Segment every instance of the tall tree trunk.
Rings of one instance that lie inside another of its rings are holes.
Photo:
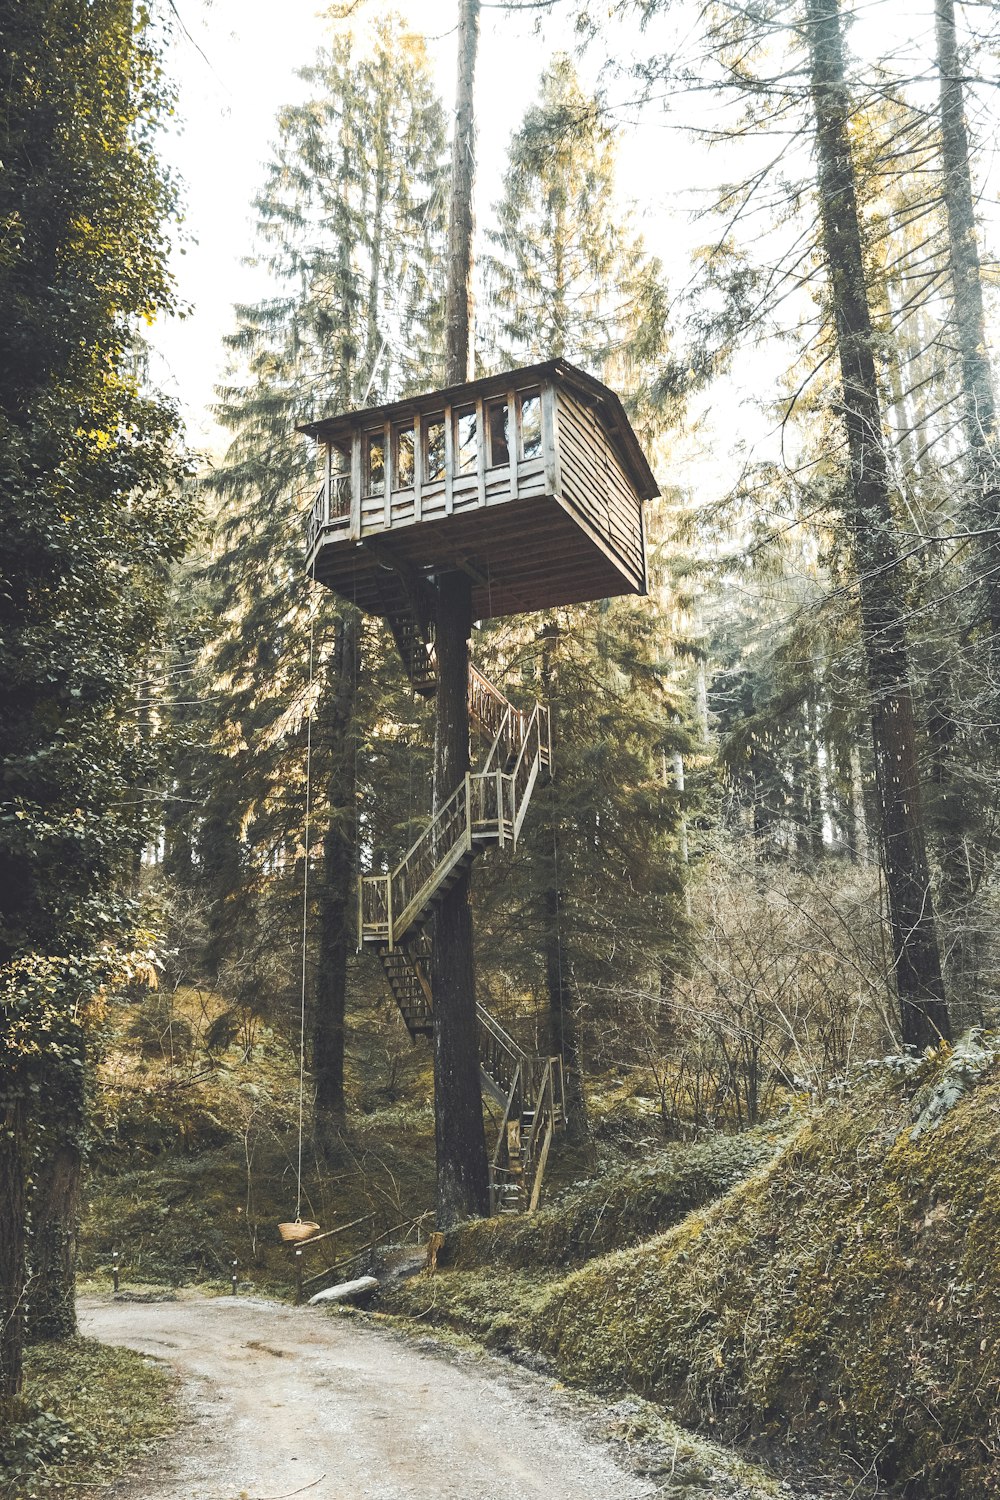
[[[312,1056],[315,1093],[315,1125],[320,1143],[327,1147],[345,1112],[344,1083],[345,1024],[348,959],[354,925],[354,876],[356,841],[356,785],[354,743],[354,720],[361,617],[351,608],[337,622],[334,644],[327,666],[327,677],[320,718],[329,739],[329,818],[324,839],[323,873],[319,899],[319,933],[312,1029]]]
[[[981,612],[987,622],[987,660],[994,685],[1000,672],[1000,450],[995,389],[986,330],[967,133],[953,0],[935,0],[943,191],[949,235],[949,266],[953,297],[953,322],[960,357],[969,487],[966,517],[972,529],[989,529],[977,548],[984,574],[979,591]],[[973,904],[975,892],[990,863],[989,841],[982,836],[981,799],[969,795],[953,765],[957,715],[946,710],[940,717],[945,731],[940,763],[942,848],[942,897],[949,929],[954,935],[949,966],[949,984],[958,984],[963,1000],[972,999],[977,989],[982,944]]]
[[[984,540],[986,612],[989,621],[991,653],[995,661],[1000,658],[1000,450],[995,392],[987,339],[962,83],[959,63],[953,0],[934,0],[940,91],[940,115],[943,191],[948,227],[955,330],[961,362],[964,424],[969,453],[969,469],[973,495],[970,510],[970,522],[978,528],[994,528]]]
[[[854,172],[848,130],[849,111],[838,0],[806,0],[822,228],[842,375],[843,411],[849,450],[849,512],[853,529],[864,653],[869,691],[880,833],[904,1045],[920,1048],[950,1035],[935,925],[922,818],[915,729],[901,593],[899,553],[892,516]]]
[[[473,312],[472,288],[474,214],[474,189],[476,156],[474,101],[474,81],[479,38],[480,0],[459,0],[458,76],[457,81],[455,123],[452,147],[452,172],[449,217],[446,305],[446,384],[459,383],[470,378],[471,337]]]
[[[432,964],[438,1224],[441,1229],[489,1211],[489,1181],[479,1075],[472,917],[469,902],[469,876],[467,870],[440,901],[435,922]],[[446,383],[468,380],[471,354],[473,201],[475,169],[474,80],[479,32],[479,0],[460,0],[456,113],[453,143],[446,301]],[[436,647],[439,684],[436,699],[434,798],[436,812],[462,781],[469,769],[468,673],[471,626],[471,581],[464,574],[450,573],[439,579],[436,604]]]
[[[584,1143],[589,1137],[589,1125],[583,1080],[579,1019],[574,992],[567,975],[560,930],[560,913],[562,894],[560,889],[555,826],[559,805],[552,801],[554,819],[552,852],[544,856],[545,875],[542,896],[545,969],[549,1016],[550,1044],[553,1052],[563,1057],[567,1135],[574,1144]],[[550,712],[554,678],[554,657],[558,636],[558,627],[554,620],[546,623],[542,633],[541,678],[542,693],[549,702]]]
[[[432,967],[438,1228],[448,1228],[466,1218],[484,1215],[489,1212],[489,1182],[479,1072],[472,917],[469,901],[469,874],[467,868],[439,903],[434,930]],[[439,679],[435,747],[435,811],[460,784],[469,770],[468,684],[468,639],[471,629],[471,581],[460,573],[449,573],[439,581],[436,644]]]
[[[7,1079],[5,1092],[10,1089],[0,1117],[0,1399],[16,1396],[21,1390],[24,1325],[26,1238],[26,1168],[27,1144],[23,1101],[17,1096],[17,1080]]]
[[[28,1298],[26,1331],[29,1341],[69,1339],[76,1334],[75,1284],[78,1223],[82,1167],[81,1120],[44,1130],[43,1147],[33,1174],[30,1201],[31,1232],[29,1248],[30,1293]]]

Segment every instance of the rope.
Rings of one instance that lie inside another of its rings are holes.
[[[306,793],[304,829],[304,863],[301,960],[300,1037],[298,1116],[296,1223],[301,1222],[303,1141],[307,959],[308,904],[311,833],[311,758],[313,701],[315,610],[311,610],[310,620],[308,713],[307,720]]]

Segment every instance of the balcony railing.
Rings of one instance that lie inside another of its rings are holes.
[[[320,487],[311,509],[307,524],[307,552],[311,551],[323,531],[331,527],[339,527],[349,523],[351,506],[351,486],[349,472],[331,473],[328,487],[326,482]]]

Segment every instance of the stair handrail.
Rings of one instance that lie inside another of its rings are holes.
[[[530,1057],[478,1002],[476,1010],[479,1027],[479,1051],[480,1067],[499,1092],[507,1093],[517,1083],[517,1102],[518,1106],[526,1090],[531,1088],[532,1069]]]
[[[536,1100],[527,1148],[524,1157],[526,1169],[535,1168],[533,1176],[527,1212],[534,1212],[538,1205],[546,1163],[555,1128],[555,1115],[553,1081],[553,1060],[551,1056],[546,1062],[539,1091]],[[535,1148],[541,1132],[541,1147]]]
[[[393,946],[425,908],[427,900],[439,884],[446,870],[461,854],[471,850],[470,776],[466,775],[411,846],[390,876],[391,915],[390,942]]]
[[[528,715],[516,709],[474,668],[479,703],[490,703],[490,724],[496,728],[483,770],[467,774],[388,875],[362,876],[359,903],[360,941],[366,936],[388,941],[391,948],[421,914],[452,863],[472,848],[473,825],[490,831],[495,823],[497,840],[503,845],[507,836],[518,837],[542,758],[542,721],[549,711],[537,701]],[[501,747],[518,752],[512,772],[504,773],[501,769]],[[509,813],[505,811],[504,783],[508,788]]]
[[[512,1176],[510,1164],[510,1152],[508,1127],[512,1118],[520,1113],[520,1098],[522,1090],[520,1066],[516,1070],[506,1097],[504,1111],[498,1128],[496,1141],[489,1165],[489,1180],[491,1213],[497,1213],[499,1206],[499,1179],[501,1175]]]
[[[469,707],[470,717],[487,734],[494,734],[499,723],[507,712],[516,712],[506,696],[470,661],[469,668]]]
[[[511,771],[506,777],[510,790],[510,819],[515,843],[519,833],[542,762],[541,725],[543,706],[536,702],[527,720],[517,758]],[[528,750],[534,740],[534,752],[530,757]]]

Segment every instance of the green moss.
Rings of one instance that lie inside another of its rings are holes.
[[[577,1264],[647,1237],[680,1221],[690,1212],[723,1195],[762,1162],[773,1156],[788,1129],[764,1128],[736,1136],[709,1135],[693,1143],[671,1145],[656,1151],[637,1166],[622,1168],[569,1190],[556,1204],[532,1215],[492,1219],[471,1224],[449,1237],[439,1263],[460,1268],[501,1264],[513,1267],[557,1267]]]
[[[147,1456],[149,1444],[171,1429],[175,1420],[172,1377],[135,1352],[79,1338],[64,1342],[32,1346],[26,1354],[23,1398],[0,1410],[0,1495],[5,1500],[36,1500],[62,1494],[80,1494],[81,1486],[94,1487],[128,1470],[140,1456]]]
[[[413,1284],[411,1312],[422,1294],[426,1318],[474,1331],[485,1341],[539,1350],[566,1378],[609,1391],[628,1387],[667,1406],[677,1418],[727,1438],[820,1459],[843,1455],[908,1495],[947,1500],[994,1496],[1000,1488],[1000,1078],[995,1065],[932,1126],[914,1138],[913,1122],[947,1059],[938,1057],[909,1078],[877,1073],[806,1122],[779,1153],[726,1194],[653,1238],[590,1259],[561,1275],[545,1262],[547,1253],[580,1255],[578,1206],[570,1199],[562,1239],[553,1227],[477,1225],[458,1236],[454,1270]],[[533,1245],[538,1250],[543,1279],[509,1267]],[[494,1255],[494,1266],[460,1267]]]

